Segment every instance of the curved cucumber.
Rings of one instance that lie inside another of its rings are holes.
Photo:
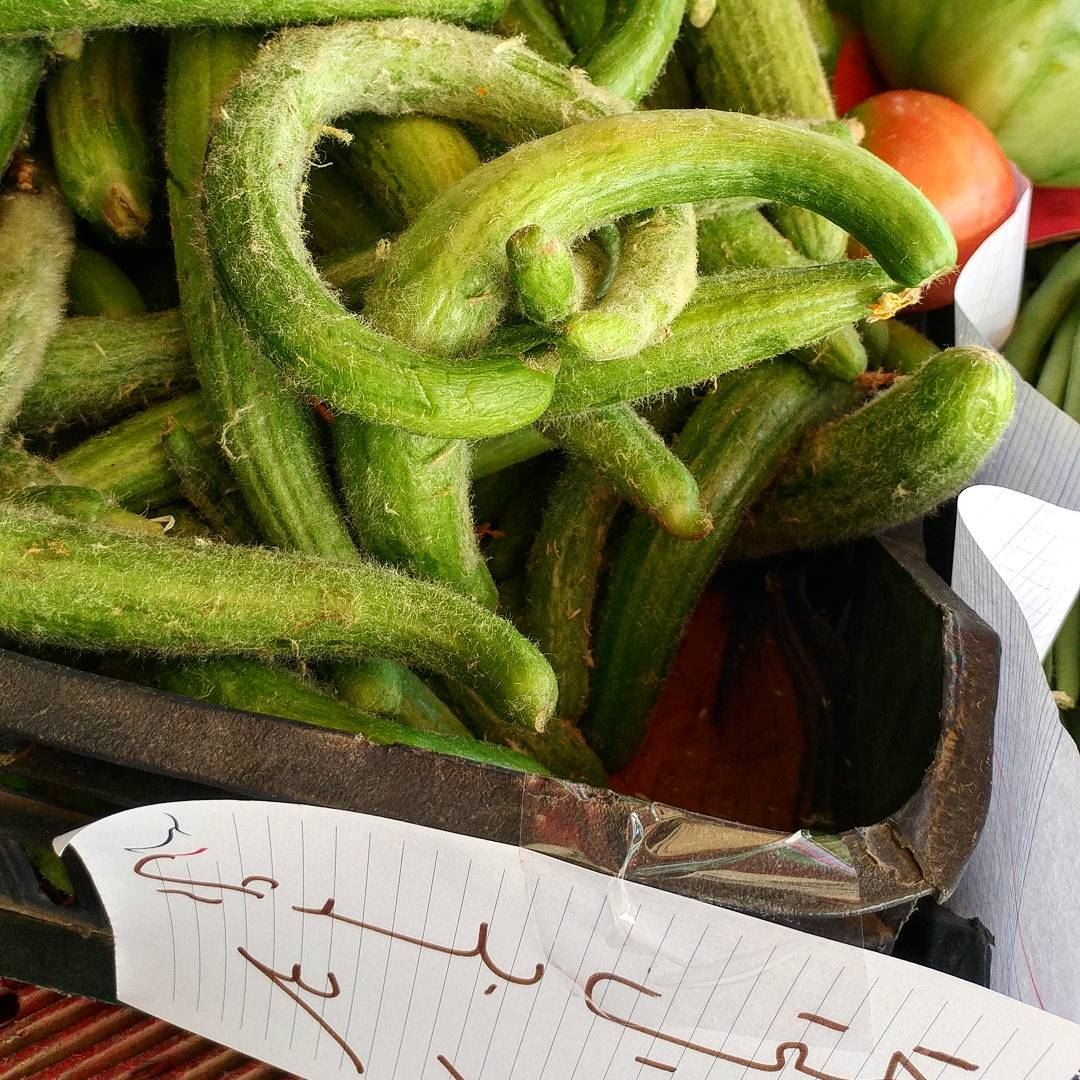
[[[81,218],[125,241],[143,237],[151,221],[154,177],[152,145],[144,122],[139,49],[145,45],[130,34],[102,33],[87,40],[78,59],[66,61],[46,82],[46,103],[52,152],[58,180],[69,203]]]
[[[867,404],[814,432],[778,476],[775,486],[755,508],[736,545],[740,555],[756,556],[782,550],[818,547],[878,531],[920,517],[957,492],[969,480],[1000,438],[1012,415],[1015,387],[1012,373],[1001,357],[987,348],[959,347],[941,352],[911,375],[899,379]]]
[[[91,4],[73,4],[68,0],[4,0],[0,5],[0,34],[36,34],[135,27],[261,26],[352,19],[375,19],[393,17],[404,13],[486,24],[497,18],[502,6],[501,0],[165,0],[136,4],[129,0],[96,0]]]
[[[5,171],[21,138],[44,70],[45,50],[42,41],[36,40],[8,40],[0,42],[0,173]]]
[[[559,684],[559,716],[576,723],[586,708],[592,664],[592,621],[605,543],[612,523],[623,499],[589,462],[571,462],[555,482],[528,562],[526,625],[529,633],[551,664]]]
[[[19,430],[29,433],[48,432],[82,420],[101,425],[135,405],[143,405],[190,386],[195,380],[183,319],[178,309],[126,318],[82,317],[64,319],[47,347],[37,379],[25,394],[17,419]]]
[[[242,655],[267,659],[296,657],[318,659],[387,658],[443,673],[482,690],[507,720],[542,730],[554,710],[558,690],[549,666],[537,650],[504,621],[444,587],[408,578],[394,571],[367,563],[347,565],[259,548],[137,540],[9,507],[0,510],[0,628],[19,640],[63,643],[80,648],[152,652],[165,656]]]
[[[184,664],[145,666],[139,675],[159,688],[225,706],[285,718],[334,730],[350,732],[378,745],[404,745],[516,770],[543,774],[547,772],[539,763],[521,754],[467,737],[417,729],[364,711],[336,698],[313,683],[287,671],[240,659],[223,659]]]
[[[710,517],[702,505],[697,483],[682,461],[670,450],[652,427],[627,404],[618,404],[560,419],[540,422],[540,429],[573,455],[586,461],[625,499],[653,519],[666,531],[685,540],[696,540],[708,534],[712,526]]]
[[[561,369],[548,417],[587,410],[620,401],[639,400],[679,387],[696,385],[732,370],[818,340],[867,315],[896,286],[879,266],[870,260],[858,260],[822,267],[736,271],[703,279],[691,303],[673,323],[665,340],[627,358],[597,364],[560,347]]]
[[[320,280],[302,244],[295,194],[304,177],[310,130],[346,111],[372,111],[390,114],[416,110],[436,111],[452,118],[472,120],[509,140],[627,106],[513,43],[416,19],[286,31],[264,50],[229,98],[214,140],[206,178],[206,205],[213,247],[229,297],[253,331],[306,388],[339,410],[422,434],[456,437],[500,434],[536,419],[551,398],[552,376],[505,355],[452,361],[432,340],[428,352],[418,352],[352,317]],[[425,339],[426,304],[398,337],[403,341]],[[369,297],[368,307],[384,315],[388,304]],[[263,259],[250,258],[252,243],[265,253]],[[454,269],[459,286],[462,277],[469,260]],[[500,238],[500,254],[504,265],[507,233]]]
[[[713,513],[714,530],[706,539],[690,544],[675,540],[644,519],[634,518],[613,555],[596,629],[591,700],[582,725],[587,739],[610,770],[628,764],[646,731],[647,723],[680,642],[684,627],[743,515],[805,431],[849,391],[839,383],[822,384],[797,363],[781,359],[726,378],[697,407],[674,445],[698,480],[707,508]]]
[[[0,435],[17,416],[25,395],[41,369],[48,342],[60,324],[64,308],[64,284],[74,247],[70,215],[56,191],[48,187],[40,193],[19,191],[0,202],[0,251],[5,252],[0,269]]]

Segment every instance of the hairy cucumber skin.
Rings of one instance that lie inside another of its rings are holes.
[[[502,436],[474,443],[472,450],[472,476],[475,481],[494,474],[515,464],[529,460],[555,448],[555,442],[531,426]]]
[[[145,313],[146,304],[130,277],[107,256],[91,248],[78,246],[69,268],[67,283],[68,313],[74,316],[102,316],[117,319]]]
[[[161,537],[163,532],[163,520],[155,521],[121,508],[100,492],[93,489],[66,485],[40,485],[25,489],[14,496],[13,503],[18,506],[43,508],[57,515],[139,536]]]
[[[714,521],[713,533],[695,544],[676,540],[642,518],[633,519],[613,554],[597,622],[591,697],[582,724],[586,737],[608,769],[618,770],[631,760],[644,735],[649,718],[678,647],[685,625],[745,512],[810,425],[849,391],[839,383],[823,384],[796,362],[782,359],[727,377],[698,405],[674,446],[696,477]]]
[[[354,19],[383,19],[409,14],[487,25],[500,14],[501,0],[146,0],[137,4],[127,0],[104,0],[75,4],[67,0],[0,0],[0,34],[52,34],[69,31],[89,31],[138,27],[260,26]]]
[[[335,671],[335,684],[342,701],[363,711],[388,718],[413,729],[458,736],[473,739],[472,735],[466,727],[419,676],[401,665],[381,660],[372,660],[346,665],[338,665]]]
[[[814,431],[778,475],[775,485],[754,509],[736,544],[738,555],[754,557],[788,549],[818,547],[877,532],[924,515],[957,492],[971,478],[1002,435],[1012,415],[1015,392],[1014,377],[1005,361],[990,349],[958,347],[940,353],[909,376],[903,377],[862,407]]]
[[[418,351],[401,343],[424,337],[422,327],[391,337],[353,318],[320,280],[302,244],[295,197],[307,167],[308,131],[345,111],[373,111],[391,115],[420,109],[471,121],[509,141],[627,105],[511,42],[418,20],[401,20],[286,31],[267,47],[230,96],[214,141],[206,178],[206,202],[213,249],[231,300],[248,324],[308,390],[342,411],[430,436],[469,437],[500,434],[531,421],[545,409],[552,390],[552,374],[523,364],[513,355],[450,359],[457,350]],[[388,92],[384,73],[394,73],[392,92]],[[253,242],[264,258],[249,258]],[[369,306],[380,311],[387,305],[369,300]]]
[[[526,629],[551,664],[559,684],[559,717],[577,723],[587,705],[592,661],[592,621],[606,539],[622,500],[607,479],[598,473],[590,463],[582,461],[569,463],[552,488],[540,529],[529,556],[526,586]]]
[[[58,180],[67,200],[78,215],[101,230],[124,241],[143,237],[151,221],[155,174],[151,141],[144,121],[140,44],[132,35],[107,32],[88,39],[78,59],[66,61],[46,80],[46,105],[53,158]]]
[[[55,460],[54,467],[62,482],[97,489],[114,498],[123,506],[138,512],[177,500],[180,494],[178,480],[169,465],[160,439],[170,419],[185,426],[206,446],[214,444],[215,435],[200,394],[190,393],[154,405],[68,450]]]
[[[635,103],[641,100],[655,84],[668,59],[680,29],[686,5],[685,0],[607,0],[604,22],[597,36],[579,52],[574,61],[575,66],[585,69],[594,83]]]
[[[43,458],[26,450],[23,445],[21,437],[0,438],[0,500],[6,499],[25,488],[41,485],[53,485],[60,481],[52,465]]]
[[[5,254],[0,269],[0,435],[18,415],[24,397],[41,369],[48,343],[62,321],[65,302],[64,284],[74,248],[71,217],[55,190],[48,186],[40,192],[17,191],[0,199],[0,250]]]
[[[691,297],[698,282],[696,221],[692,206],[661,207],[628,222],[623,228],[620,257],[611,281],[603,297],[590,307],[571,318],[565,330],[566,341],[579,351],[596,359],[606,360],[634,354],[659,335],[683,309]]]
[[[76,423],[105,424],[134,406],[142,406],[190,387],[195,379],[182,314],[176,309],[158,313],[120,318],[81,316],[63,320],[47,347],[38,376],[22,400],[16,426],[25,433],[49,433]]]
[[[44,71],[45,49],[41,40],[5,40],[0,43],[0,173],[5,171],[22,137],[33,102]]]
[[[573,312],[579,292],[575,266],[569,246],[557,237],[550,236],[537,226],[526,226],[513,234],[506,243],[509,272],[526,318],[542,327],[554,327],[565,321]]]
[[[697,482],[681,460],[673,453],[647,421],[626,404],[618,404],[563,418],[542,422],[541,429],[571,454],[587,462],[626,500],[658,523],[666,531],[685,540],[696,540],[708,534],[712,526],[711,519],[702,504]]]
[[[1035,380],[1043,350],[1059,322],[1080,295],[1080,244],[1074,244],[1055,264],[1023,306],[1003,353],[1025,380],[1031,382]]]
[[[62,643],[78,648],[189,657],[238,655],[267,660],[293,657],[329,660],[381,657],[440,672],[483,690],[507,721],[542,730],[554,710],[558,690],[551,669],[538,650],[507,623],[450,590],[370,563],[344,564],[260,548],[204,543],[141,541],[9,507],[0,510],[0,628],[20,641]]]
[[[637,401],[681,387],[697,385],[723,374],[820,339],[868,315],[881,298],[898,288],[885,272],[871,260],[856,260],[831,266],[733,271],[703,279],[692,301],[671,326],[667,338],[631,357],[599,364],[558,347],[561,364],[555,395],[547,417],[580,412],[620,401]]]
[[[287,671],[247,660],[232,658],[171,665],[147,665],[140,672],[141,678],[164,690],[225,706],[280,717],[335,730],[350,732],[378,745],[403,745],[521,771],[546,774],[548,770],[524,755],[468,737],[418,729],[366,712],[336,698],[313,683]]]

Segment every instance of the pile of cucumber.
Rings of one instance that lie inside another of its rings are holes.
[[[4,643],[205,700],[598,785],[635,755],[692,609],[720,562],[836,543],[922,516],[960,489],[993,447],[1010,419],[1015,385],[1007,362],[988,349],[937,347],[892,318],[956,262],[951,231],[917,189],[858,145],[858,131],[836,117],[824,69],[823,4],[794,0],[746,5],[654,0],[210,0],[0,0],[0,154],[7,166],[0,211],[0,631]]]

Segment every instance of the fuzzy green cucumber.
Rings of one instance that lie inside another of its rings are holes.
[[[504,621],[449,590],[370,563],[344,564],[260,548],[203,543],[144,541],[5,506],[0,512],[0,629],[23,642],[48,642],[101,651],[149,652],[164,656],[244,655],[268,660],[291,657],[332,660],[379,657],[437,671],[483,691],[507,721],[542,730],[553,713],[558,690],[550,668],[537,649]]]
[[[93,249],[81,245],[76,248],[69,270],[67,279],[68,313],[74,316],[101,316],[117,319],[145,313],[146,304],[131,278],[109,257]]]
[[[1059,322],[1080,296],[1080,243],[1075,243],[1057,261],[1037,288],[1023,305],[1003,353],[1026,381],[1033,382],[1037,376],[1039,363],[1044,349]]]
[[[92,3],[73,4],[68,0],[0,0],[0,34],[20,35],[129,28],[135,26],[169,28],[209,26],[226,27],[276,25],[350,19],[380,19],[409,14],[487,25],[494,21],[503,7],[502,0],[148,0],[139,4],[128,0],[96,0]]]
[[[699,227],[699,266],[703,263],[711,269],[809,265],[809,260],[800,254],[765,218],[756,208],[740,208],[716,213]],[[846,381],[855,380],[867,367],[867,353],[854,327],[845,327],[814,345],[799,351],[799,359],[811,366]],[[704,237],[706,252],[700,250]]]
[[[900,378],[862,407],[814,431],[780,473],[774,486],[754,509],[736,544],[739,555],[752,557],[789,549],[818,547],[877,532],[925,514],[956,493],[971,478],[1004,432],[1012,415],[1015,387],[1009,366],[993,351],[976,347],[956,347],[940,353],[912,374]]]
[[[341,129],[352,137],[345,154],[355,175],[363,181],[365,191],[395,230],[409,224],[430,201],[480,164],[480,157],[464,134],[453,124],[431,115],[387,116],[365,114],[340,121]]]
[[[357,709],[394,720],[410,728],[472,738],[472,734],[420,677],[405,667],[384,660],[371,660],[347,665],[339,665],[335,672],[335,684],[342,700]]]
[[[666,64],[679,31],[687,0],[608,0],[603,23],[597,35],[575,56],[574,65],[585,70],[595,84],[636,103],[650,91]]]
[[[554,63],[568,65],[572,62],[574,53],[569,45],[558,21],[543,0],[509,0],[495,25],[495,29],[501,34],[508,37],[522,36],[528,47],[542,57]]]
[[[29,487],[17,493],[11,500],[14,506],[45,509],[56,515],[138,536],[162,537],[165,525],[171,522],[166,516],[150,519],[124,509],[96,489],[66,485],[51,484]]]
[[[29,114],[44,70],[45,50],[41,40],[0,40],[0,175],[6,170],[13,154],[23,136]]]
[[[508,723],[485,700],[483,695],[449,679],[432,676],[432,681],[441,697],[450,703],[478,740],[506,747],[518,753],[524,753],[538,761],[556,777],[601,788],[607,787],[607,774],[598,757],[590,748],[575,725],[559,715],[554,716],[542,734]]]
[[[559,717],[576,723],[587,705],[592,661],[591,647],[593,614],[607,533],[623,500],[608,481],[587,462],[571,462],[555,482],[528,562],[526,624],[528,632],[552,666],[559,684]]]
[[[473,479],[480,479],[501,471],[515,464],[529,460],[554,448],[556,443],[533,427],[526,427],[506,435],[479,441],[473,445],[471,464]]]
[[[547,418],[596,408],[615,402],[648,398],[679,387],[692,386],[747,365],[818,340],[870,314],[881,301],[900,302],[892,293],[897,287],[886,273],[871,260],[857,260],[829,266],[733,271],[703,279],[690,304],[672,324],[667,338],[632,357],[597,364],[559,346],[561,365],[556,391]]]
[[[628,106],[512,42],[422,21],[407,19],[285,31],[265,50],[230,95],[215,136],[206,174],[206,204],[213,250],[231,301],[249,326],[302,385],[341,412],[354,413],[369,421],[395,424],[414,433],[452,437],[502,434],[536,418],[550,399],[553,375],[521,363],[514,355],[451,360],[452,352],[420,353],[352,317],[319,278],[301,242],[295,195],[307,168],[308,131],[344,112],[365,111],[392,114],[422,109],[469,121],[510,140]],[[422,329],[412,320],[403,341],[415,340]],[[251,242],[264,252],[265,258],[251,259]],[[454,277],[461,279],[471,260],[457,266]]]
[[[907,181],[863,149],[817,132],[746,115],[699,110],[638,112],[585,122],[519,146],[470,174],[428,207],[392,247],[368,293],[367,303],[384,305],[382,329],[392,334],[415,332],[414,312],[429,312],[422,330],[433,348],[451,343],[458,352],[479,346],[497,322],[507,300],[505,240],[524,224],[537,224],[552,234],[571,238],[588,232],[604,221],[656,206],[730,197],[789,199],[831,216],[865,245],[892,278],[906,286],[918,285],[947,269],[955,260],[955,240],[938,214]],[[241,233],[230,228],[218,232],[222,243],[232,237],[231,251],[241,251]],[[274,272],[291,282],[300,266],[281,260]],[[472,266],[473,272],[462,278],[461,265]]]
[[[0,438],[0,500],[5,499],[24,488],[41,485],[50,485],[58,483],[59,479],[52,465],[43,458],[26,450],[20,437]]]
[[[940,351],[937,345],[924,335],[910,326],[896,319],[891,318],[863,324],[862,333],[874,369],[901,374],[912,374]]]
[[[177,476],[180,493],[220,537],[232,543],[253,543],[255,530],[237,490],[235,480],[218,453],[204,445],[186,427],[169,420],[162,435],[162,441],[169,466]]]
[[[460,735],[420,730],[362,710],[336,698],[316,684],[293,673],[247,660],[233,658],[182,664],[148,665],[140,671],[141,678],[164,690],[225,706],[289,719],[330,729],[353,733],[377,745],[403,745],[521,771],[546,774],[547,770],[525,755]]]
[[[650,424],[627,404],[618,404],[564,418],[556,418],[539,422],[541,431],[552,438],[569,453],[586,461],[612,485],[622,497],[654,520],[666,531],[685,540],[696,540],[708,534],[712,527],[710,516],[702,505],[697,483],[682,461],[672,453]]]
[[[56,473],[64,483],[94,488],[115,498],[122,506],[140,512],[149,507],[159,507],[177,499],[180,493],[177,479],[168,463],[160,438],[170,418],[186,427],[207,447],[215,443],[215,433],[199,393],[190,393],[154,405],[63,453],[53,462]]]
[[[307,235],[313,248],[321,253],[350,252],[372,248],[392,231],[384,219],[368,202],[359,179],[346,163],[332,157],[312,169],[305,184],[303,210]]]
[[[706,506],[713,515],[714,529],[706,539],[690,544],[674,539],[642,517],[632,520],[614,552],[596,626],[591,694],[583,725],[587,740],[610,770],[627,765],[644,735],[647,723],[677,650],[686,623],[745,512],[807,429],[851,393],[841,383],[823,383],[796,362],[781,359],[724,378],[713,392],[700,402],[674,446],[698,480]]]
[[[49,341],[60,325],[64,309],[64,284],[74,247],[71,218],[57,192],[48,185],[41,192],[19,191],[0,198],[0,251],[5,252],[0,268],[0,435],[19,413],[24,396],[40,371]]]
[[[558,237],[549,235],[537,226],[526,226],[513,234],[507,242],[507,255],[509,272],[525,317],[543,327],[554,327],[564,322],[581,304],[581,289],[570,247]]]
[[[46,80],[46,105],[53,158],[60,186],[75,212],[96,227],[125,241],[143,237],[151,221],[154,190],[153,152],[144,117],[140,50],[146,46],[132,35],[107,32],[87,40],[78,59],[66,61]]]
[[[344,499],[363,545],[386,563],[408,568],[422,577],[446,581],[490,608],[496,606],[497,593],[476,543],[468,507],[468,445],[461,441],[444,442],[411,435],[380,425],[367,424],[342,416],[334,424],[339,476]]]
[[[1064,405],[1077,338],[1080,333],[1080,302],[1077,302],[1056,327],[1045,359],[1042,365],[1035,385],[1039,393],[1060,408]]]
[[[27,433],[49,432],[80,421],[101,425],[135,406],[144,405],[191,386],[195,379],[181,313],[175,309],[162,312],[125,318],[79,317],[64,319],[48,345],[36,380],[26,393],[17,418],[18,429]]]
[[[620,260],[606,293],[596,304],[572,317],[565,328],[566,341],[577,350],[595,359],[604,360],[632,355],[647,345],[682,311],[697,286],[697,239],[695,215],[691,206],[661,207],[628,221],[623,226]]]

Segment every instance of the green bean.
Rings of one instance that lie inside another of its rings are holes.
[[[477,442],[473,445],[472,460],[472,475],[474,479],[479,479],[501,471],[515,464],[529,460],[554,448],[555,443],[533,427],[527,427],[505,435]]]
[[[125,240],[143,237],[151,220],[153,191],[152,145],[143,120],[139,42],[130,34],[104,33],[87,40],[78,59],[65,62],[46,82],[46,104],[53,157],[60,186],[75,212],[93,225]]]
[[[315,684],[292,673],[241,659],[223,659],[176,665],[159,665],[145,668],[143,677],[162,689],[229,707],[285,718],[334,730],[350,732],[378,745],[405,745],[520,771],[545,774],[547,770],[530,758],[468,737],[420,730],[363,711],[335,698]]]
[[[0,0],[0,34],[37,34],[124,28],[138,26],[172,28],[206,26],[234,27],[275,25],[350,19],[381,19],[408,13],[484,25],[493,22],[502,8],[502,0],[146,0],[137,4],[129,0],[96,0],[91,4],[73,4],[68,0]]]
[[[381,327],[392,334],[407,333],[415,311],[432,311],[423,328],[432,348],[451,342],[462,351],[477,347],[497,321],[507,296],[505,240],[524,224],[538,224],[552,234],[570,238],[588,232],[601,222],[647,208],[651,203],[675,204],[734,195],[796,200],[833,217],[868,247],[888,274],[904,285],[919,285],[941,273],[955,258],[955,242],[939,215],[914,188],[871,154],[834,138],[755,117],[698,110],[631,113],[587,122],[517,147],[462,180],[428,207],[392,247],[366,299],[387,307]],[[231,252],[242,251],[241,233],[222,229],[220,241],[232,238]],[[289,281],[299,267],[281,260],[280,274]],[[463,278],[459,270],[463,264],[474,270]],[[879,212],[882,205],[891,207],[887,218]]]
[[[711,532],[712,522],[702,503],[697,483],[682,461],[672,453],[654,429],[627,404],[618,404],[565,418],[541,421],[541,429],[572,455],[584,459],[614,487],[622,497],[653,519],[668,533],[687,540],[697,540]]]
[[[67,276],[68,314],[75,316],[101,316],[116,319],[145,313],[146,307],[144,300],[129,276],[108,257],[97,251],[80,245],[76,249]]]
[[[183,321],[179,310],[168,311],[126,318],[80,317],[64,319],[47,347],[38,377],[25,395],[16,421],[21,431],[29,433],[51,432],[77,422],[91,422],[100,425],[135,406],[144,405],[193,385],[194,375]]]
[[[275,356],[288,365],[304,357],[296,376],[308,389],[341,412],[354,413],[370,421],[392,423],[414,433],[453,437],[501,434],[536,418],[550,400],[552,374],[528,367],[512,356],[456,360],[416,352],[353,318],[320,281],[300,242],[294,194],[303,177],[308,131],[343,111],[437,110],[451,117],[471,119],[504,136],[526,135],[620,107],[619,101],[576,81],[571,73],[542,61],[513,43],[414,20],[286,31],[266,50],[231,95],[213,144],[205,181],[212,245],[232,301]],[[401,340],[410,341],[423,330],[411,318]],[[252,261],[248,242],[255,242],[266,258]],[[393,94],[379,73],[394,72]],[[265,136],[274,131],[273,148]]]
[[[468,729],[427,685],[424,681],[406,667],[386,661],[374,660],[347,665],[340,665],[335,673],[335,682],[342,700],[354,708],[388,718],[413,729],[474,738]]]
[[[39,192],[18,191],[0,202],[0,250],[5,254],[0,269],[0,435],[19,413],[24,396],[40,370],[48,343],[61,321],[64,307],[64,282],[73,250],[71,219],[57,193],[51,187]]]
[[[941,352],[911,375],[902,377],[864,406],[815,431],[782,470],[770,492],[754,510],[736,545],[740,555],[755,556],[783,550],[819,547],[878,531],[920,517],[957,492],[972,476],[1000,438],[1011,418],[1015,391],[1012,374],[1003,359],[989,349],[958,347]]]
[[[245,507],[239,498],[234,479],[217,453],[204,445],[183,425],[167,421],[162,440],[168,464],[178,478],[180,493],[220,537],[232,543],[252,543],[255,532]]]
[[[1060,408],[1064,405],[1077,336],[1080,331],[1080,303],[1076,303],[1059,323],[1054,332],[1049,350],[1040,370],[1036,385],[1038,392]]]
[[[651,89],[666,64],[679,31],[687,0],[612,0],[606,6],[604,22],[598,34],[575,58],[574,63],[587,71],[594,83],[637,103]]]
[[[14,506],[45,509],[56,515],[138,536],[160,537],[168,519],[161,517],[152,520],[122,508],[100,492],[90,488],[53,484],[30,487],[15,494],[11,501]]]
[[[1080,243],[1076,243],[1058,260],[1039,286],[1023,306],[1003,353],[1026,381],[1031,382],[1036,378],[1039,362],[1045,347],[1059,322],[1080,295]]]
[[[439,672],[483,690],[507,720],[542,730],[553,712],[558,690],[550,668],[537,650],[507,623],[442,586],[415,580],[371,563],[348,565],[265,549],[178,541],[168,544],[140,540],[8,507],[0,512],[0,628],[22,642],[47,642],[102,651],[152,652],[162,656],[248,656],[269,659],[294,657],[333,660],[380,657]]]
[[[1064,412],[1080,424],[1080,328],[1077,332],[1073,339],[1071,364],[1063,401],[1061,406]]]
[[[160,440],[169,418],[189,428],[204,445],[213,445],[214,433],[199,393],[190,393],[154,405],[67,451],[55,459],[54,468],[64,483],[93,488],[113,497],[124,507],[140,512],[149,507],[158,507],[177,499],[180,493],[177,478],[169,466]]]
[[[561,369],[548,417],[580,412],[620,401],[644,399],[678,387],[693,386],[733,370],[817,340],[869,314],[884,297],[891,303],[903,301],[889,292],[896,287],[884,271],[870,260],[858,260],[822,267],[736,271],[703,279],[691,303],[672,324],[665,340],[625,359],[594,363],[560,347]]]
[[[573,312],[581,307],[582,291],[570,247],[559,238],[549,235],[537,226],[526,226],[513,234],[507,242],[507,255],[510,275],[526,318],[544,327],[554,327],[565,321]]]
[[[43,45],[39,40],[20,41],[19,40],[0,41],[0,175],[6,170],[13,154],[23,136],[27,120],[43,73],[45,53]]]
[[[571,317],[565,331],[566,340],[577,350],[595,359],[610,359],[633,355],[655,338],[682,310],[693,294],[697,281],[697,255],[696,222],[691,206],[658,208],[626,224],[623,233],[620,260],[605,296],[590,308]]]
[[[610,483],[587,462],[571,462],[554,483],[537,538],[530,553],[527,574],[527,630],[554,669],[560,687],[558,709],[560,717],[576,723],[587,705],[592,661],[591,646],[593,613],[604,549],[608,533],[622,500]]]
[[[523,36],[528,47],[545,59],[557,64],[570,65],[573,59],[573,51],[568,44],[558,21],[542,0],[509,0],[495,25],[495,29],[501,34],[508,37]]]

